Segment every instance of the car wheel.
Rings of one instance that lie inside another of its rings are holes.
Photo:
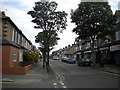
[[[91,64],[88,65],[91,66]]]

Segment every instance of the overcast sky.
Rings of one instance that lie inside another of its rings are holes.
[[[36,43],[35,42],[35,36],[39,33],[37,32],[43,31],[39,29],[35,29],[33,28],[35,24],[31,22],[32,19],[30,15],[27,15],[27,12],[34,9],[32,8],[36,5],[34,3],[40,0],[2,0],[2,2],[0,6],[0,10],[5,11],[6,15],[10,17],[12,20],[24,34],[36,47],[40,46]],[[63,31],[63,33],[60,33],[59,36],[61,39],[58,41],[58,45],[55,46],[55,50],[62,48],[68,45],[69,44],[73,44],[76,36],[75,33],[72,33],[72,29],[75,27],[74,23],[69,23],[71,22],[70,17],[70,13],[71,9],[75,9],[77,8],[79,3],[80,3],[80,0],[53,0],[56,1],[58,4],[58,8],[56,9],[61,11],[63,10],[68,13],[68,19],[67,23],[68,25],[66,29],[66,30]],[[115,10],[118,10],[118,3],[120,0],[108,0],[110,5],[113,12],[115,12]]]

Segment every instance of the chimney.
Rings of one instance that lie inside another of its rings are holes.
[[[67,46],[70,47],[70,44]]]

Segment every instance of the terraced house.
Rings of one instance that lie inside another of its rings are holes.
[[[116,14],[117,18],[116,16],[117,21],[116,24],[118,24],[114,27],[117,27],[113,30],[111,31],[113,31],[111,35],[106,36],[107,39],[103,40],[99,39],[100,40],[95,40],[94,49],[95,53],[96,63],[99,63],[97,64],[104,62],[104,64],[120,65],[120,10],[116,10]],[[71,46],[70,47],[70,48],[67,47],[60,50],[62,52],[59,54],[61,57],[68,56],[73,57],[77,60],[79,60],[81,58],[86,58],[91,59],[92,62],[91,55],[92,51],[91,50],[91,41],[89,40],[80,40],[76,42]]]
[[[24,74],[29,71],[32,67],[33,66],[23,67],[25,68],[21,67],[15,67],[17,66],[21,63],[19,62],[23,62],[23,51],[24,51],[37,52],[37,51],[36,47],[32,45],[31,41],[27,39],[25,35],[23,34],[21,30],[19,30],[19,29],[10,18],[11,17],[6,16],[4,12],[0,12],[0,23],[2,23],[2,27],[0,29],[2,33],[0,33],[0,38],[1,36],[0,41],[1,39],[2,43],[0,43],[0,49],[2,46],[2,73],[20,74]]]

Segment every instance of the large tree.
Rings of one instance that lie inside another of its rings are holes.
[[[39,1],[35,3],[35,7],[33,7],[33,10],[28,12],[28,14],[30,14],[31,15],[33,19],[32,22],[35,23],[36,23],[36,24],[35,28],[38,29],[42,29],[44,33],[45,38],[46,36],[45,45],[46,51],[48,51],[47,54],[47,66],[49,66],[49,42],[50,36],[53,34],[49,31],[53,30],[57,32],[58,31],[60,31],[66,29],[67,23],[66,25],[67,19],[67,13],[64,12],[66,11],[56,11],[58,3],[57,5],[57,3],[53,1],[51,2],[43,0],[42,0],[40,1]],[[48,33],[49,32],[51,33]]]
[[[46,58],[46,54],[47,50],[44,49],[46,49],[45,46],[45,42],[46,38],[44,34],[44,32],[39,32],[37,36],[34,37],[36,38],[35,41],[37,43],[39,43],[40,47],[39,48],[43,55],[43,69],[45,66]],[[60,40],[60,38],[59,38],[57,33],[55,31],[51,31],[46,33],[52,33],[50,38],[49,41],[49,47],[50,45],[49,50],[51,50],[55,47],[53,46],[57,44],[57,40]]]
[[[84,39],[91,40],[91,43],[92,47],[91,45],[92,55],[93,64],[95,67],[95,59],[94,44],[96,39],[101,38],[103,39],[104,38],[109,34],[110,34],[110,33],[114,27],[114,25],[115,21],[114,16],[110,7],[110,5],[108,5],[108,2],[82,2],[77,6],[79,7],[75,10],[71,10],[71,16],[72,22],[76,24],[76,26],[73,30],[73,32],[75,32],[78,36],[79,39]]]

